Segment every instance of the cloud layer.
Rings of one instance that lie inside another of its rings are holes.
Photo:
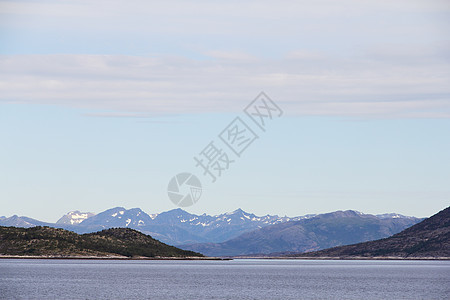
[[[0,1],[0,29],[4,34],[0,40],[0,101],[11,103],[55,104],[103,111],[115,111],[117,115],[193,113],[238,111],[262,90],[279,102],[288,115],[326,115],[393,118],[450,118],[450,48],[447,37],[450,7],[446,1],[370,1],[364,2],[349,0],[337,3],[331,0],[315,1],[241,1],[237,2],[185,1],[102,1]]]
[[[288,114],[303,115],[333,115],[391,117],[450,117],[450,66],[447,57],[436,54],[430,57],[423,53],[395,56],[392,50],[387,57],[381,52],[364,57],[348,59],[300,53],[292,53],[281,59],[260,59],[240,53],[212,53],[210,59],[198,60],[181,57],[151,57],[107,55],[24,55],[2,56],[0,60],[0,92],[2,101],[28,103],[53,104],[92,109],[132,112],[165,113],[193,113],[238,111],[262,89],[280,103]]]

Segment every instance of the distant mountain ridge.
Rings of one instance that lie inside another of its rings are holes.
[[[222,243],[238,237],[243,234],[252,232],[263,228],[315,218],[323,215],[309,215],[294,217],[280,217],[275,215],[257,216],[239,209],[232,212],[212,216],[205,214],[199,215],[191,214],[179,208],[157,214],[148,214],[138,208],[126,209],[122,207],[115,207],[94,215],[87,216],[88,213],[81,213],[77,211],[71,212],[62,217],[57,223],[42,222],[31,218],[14,216],[8,218],[0,219],[0,226],[13,226],[22,227],[47,226],[66,229],[80,234],[94,232],[115,227],[124,227],[138,230],[170,245],[181,245],[205,243]],[[396,214],[387,214],[380,216],[371,216],[379,220],[385,219],[401,225],[399,231],[420,221],[418,218],[401,216]],[[381,236],[375,236],[375,238],[388,236],[393,231],[388,231]],[[365,215],[358,212],[352,212],[356,215]],[[343,217],[342,212],[335,216]],[[82,218],[82,222],[77,222]]]
[[[180,248],[195,251],[210,256],[233,256],[257,254],[267,254],[283,252],[303,252],[323,249],[340,245],[344,245],[387,237],[415,224],[421,219],[407,217],[405,218],[397,217],[390,218],[386,216],[380,217],[361,213],[356,211],[348,210],[318,215],[314,217],[295,221],[287,222],[265,227],[246,233],[222,243],[204,243],[185,245],[180,245]]]
[[[25,228],[37,226],[48,226],[53,224],[54,223],[49,223],[30,218],[29,217],[13,215],[13,216],[0,219],[0,226],[6,226],[23,227]]]
[[[138,208],[126,209],[122,207],[114,207],[96,215],[84,216],[90,213],[71,212],[62,217],[56,224],[44,222],[26,217],[14,216],[0,220],[0,226],[16,226],[21,227],[46,226],[62,228],[80,233],[87,233],[114,227],[129,227],[151,235],[166,243],[173,245],[204,242],[221,242],[249,231],[267,226],[290,221],[313,217],[315,215],[308,215],[297,217],[281,217],[274,215],[268,215],[260,217],[253,214],[247,213],[240,209],[231,212],[213,216],[205,214],[201,215],[191,214],[181,209],[175,209],[157,214],[148,214]],[[81,222],[74,222],[74,215],[78,221],[82,217],[87,217]]]
[[[428,257],[437,258],[450,258],[450,207],[447,208],[415,225],[408,228],[394,235],[384,239],[327,249],[320,251],[290,255],[296,257],[311,257],[334,258],[353,258],[364,257],[368,258],[387,257],[410,258],[424,258]]]

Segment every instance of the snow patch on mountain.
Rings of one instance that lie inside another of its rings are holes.
[[[95,214],[90,212],[81,212],[77,210],[78,211],[72,211],[68,213],[59,219],[56,223],[57,224],[63,224],[76,225],[93,216],[95,216]]]
[[[409,216],[405,216],[400,214],[394,213],[386,213],[384,214],[380,214],[376,215],[378,218],[383,219],[387,219],[391,218],[394,219],[399,218],[408,219],[412,219],[416,217]]]

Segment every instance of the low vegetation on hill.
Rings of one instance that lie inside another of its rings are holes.
[[[146,257],[202,257],[203,255],[192,251],[188,251],[167,245],[154,239],[150,236],[129,228],[113,228],[93,233],[79,235],[79,234],[59,228],[43,227],[40,226],[28,228],[6,227],[0,226],[0,255],[7,255],[30,256],[54,256],[58,257],[79,256],[94,256],[98,257],[105,256]]]

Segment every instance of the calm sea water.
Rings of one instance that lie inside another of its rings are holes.
[[[0,259],[0,298],[5,299],[450,299],[450,261],[320,261],[296,260],[244,260],[222,261],[116,261],[94,260],[21,260]]]

